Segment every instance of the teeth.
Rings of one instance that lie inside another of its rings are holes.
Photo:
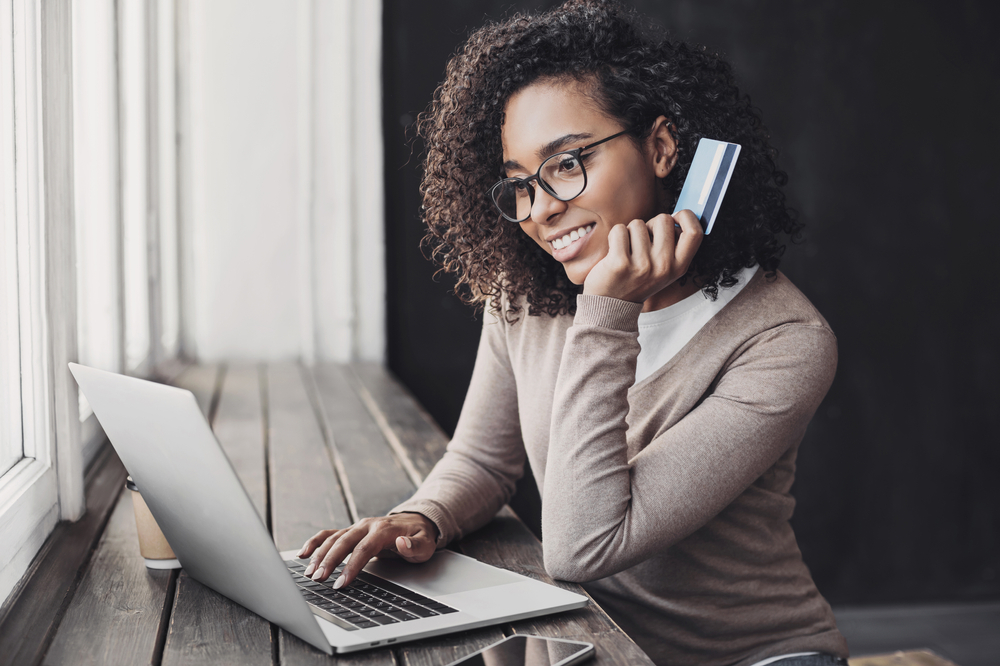
[[[575,230],[564,236],[553,241],[552,244],[555,249],[561,249],[582,238],[588,234],[593,230],[594,225],[592,224],[580,229]]]

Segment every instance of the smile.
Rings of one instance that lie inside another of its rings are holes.
[[[552,247],[557,250],[569,247],[573,243],[583,238],[593,230],[595,225],[591,223],[591,225],[574,230],[564,236],[551,241]]]

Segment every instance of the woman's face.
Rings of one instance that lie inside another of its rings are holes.
[[[627,135],[617,138],[582,153],[588,184],[580,195],[568,202],[559,201],[533,182],[534,200],[529,218],[520,224],[521,229],[564,266],[568,277],[574,284],[582,284],[591,270],[608,252],[608,232],[615,224],[627,224],[634,219],[648,220],[665,210],[662,191],[657,181],[668,173],[676,158],[676,148],[667,128],[666,119],[661,117],[641,149]],[[534,83],[512,96],[507,104],[502,139],[506,176],[525,177],[534,175],[544,159],[555,153],[588,145],[627,129],[598,109],[578,82],[549,81]]]

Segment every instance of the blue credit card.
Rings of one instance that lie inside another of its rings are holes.
[[[701,221],[706,235],[710,233],[728,185],[740,151],[741,145],[703,138],[699,142],[690,168],[675,207],[674,214],[685,209],[691,210]]]

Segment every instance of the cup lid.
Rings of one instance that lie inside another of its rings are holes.
[[[126,483],[126,489],[133,491],[139,491],[131,476],[127,476]]]

